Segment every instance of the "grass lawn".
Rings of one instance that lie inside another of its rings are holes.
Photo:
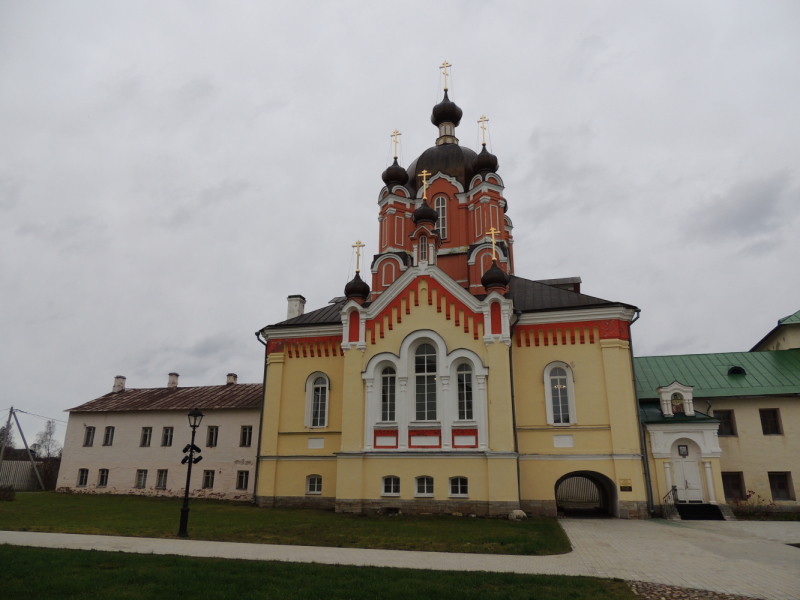
[[[190,500],[189,533],[192,539],[257,543],[497,554],[542,555],[570,552],[571,548],[567,535],[555,519],[537,518],[515,523],[508,520],[445,516],[368,516],[337,514],[330,511],[291,509],[258,509],[247,504],[207,500]],[[47,492],[17,493],[16,501],[0,502],[0,530],[78,533],[163,538],[176,538],[181,499],[112,495],[84,495]]]
[[[394,598],[480,600],[545,598],[551,600],[635,600],[635,596],[625,582],[584,577],[503,574],[480,572],[452,572],[363,567],[349,567],[312,564],[256,562],[171,556],[142,555],[89,551],[33,548],[0,545],[0,588],[4,600],[27,599],[107,599],[124,600],[178,598],[226,600],[273,599],[288,600]]]

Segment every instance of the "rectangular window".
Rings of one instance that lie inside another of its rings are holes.
[[[88,447],[93,446],[93,442],[95,433],[95,427],[86,427],[85,432],[83,446]]]
[[[321,494],[322,490],[322,477],[317,475],[312,475],[307,478],[307,494]]]
[[[381,420],[384,422],[391,422],[395,421],[396,377],[395,370],[388,366],[383,372],[381,378]]]
[[[742,501],[746,499],[744,482],[743,481],[743,474],[740,472],[723,472],[722,475],[723,488],[726,501]]]
[[[100,469],[98,476],[98,487],[106,487],[108,483],[108,479],[109,471],[108,469]]]
[[[759,410],[761,421],[763,435],[781,435],[782,432],[779,413],[779,409],[761,409]]]
[[[215,470],[204,470],[202,489],[212,489],[214,484],[214,480]]]
[[[147,474],[147,470],[137,470],[136,475],[136,481],[135,488],[145,488],[146,484]]]
[[[211,448],[217,446],[218,440],[218,426],[208,426],[207,432],[207,436],[206,447]]]
[[[88,469],[79,469],[78,487],[83,487],[87,485],[88,481]]]
[[[433,496],[434,491],[433,484],[433,478],[425,476],[423,477],[418,477],[416,480],[417,485],[416,490],[416,496]]]
[[[240,447],[250,447],[252,440],[252,426],[242,426],[240,436]]]
[[[464,497],[468,497],[468,479],[465,477],[455,477],[450,479],[450,496]]]
[[[165,490],[167,486],[167,478],[168,470],[157,470],[157,478],[156,489]]]
[[[383,496],[399,496],[400,490],[400,481],[399,477],[390,476],[383,478]]]
[[[141,432],[140,445],[142,447],[149,447],[151,443],[152,433],[152,427],[143,427]]]
[[[459,420],[473,420],[472,378],[472,373],[469,365],[463,364],[458,367],[457,374],[458,398],[458,406]]]
[[[770,486],[772,494],[772,499],[776,501],[781,500],[794,500],[794,492],[791,480],[791,474],[788,472],[770,472],[768,474]]]
[[[103,446],[110,446],[113,444],[114,432],[114,426],[105,427],[105,431],[103,441]]]
[[[162,431],[162,436],[161,445],[167,447],[172,446],[173,441],[174,427],[164,427]]]
[[[718,436],[737,436],[733,410],[714,410],[714,417],[720,421]]]
[[[236,489],[241,490],[247,490],[249,483],[249,471],[237,471],[237,480]]]

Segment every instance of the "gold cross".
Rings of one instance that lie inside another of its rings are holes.
[[[427,177],[431,175],[431,173],[426,170],[424,170],[417,176],[423,178],[423,200],[427,200],[426,192],[427,188]]]
[[[453,66],[445,60],[441,66],[439,68],[444,70],[444,90],[446,91],[448,90],[447,77],[448,73],[447,72],[447,68]]]
[[[486,232],[487,235],[491,235],[492,239],[492,244],[493,260],[495,261],[497,260],[495,235],[500,233],[500,231],[495,229],[492,225],[490,230]]]
[[[360,272],[359,264],[360,254],[360,249],[365,246],[359,239],[352,247],[356,248],[357,256],[356,274]]]
[[[394,158],[397,159],[398,157],[397,151],[398,143],[398,137],[403,134],[396,129],[395,129],[391,136],[394,140]]]
[[[485,124],[485,123],[489,121],[489,119],[482,115],[480,119],[478,121],[481,125],[482,132],[483,138],[483,142],[482,142],[484,146],[486,145],[485,136],[486,129]]]

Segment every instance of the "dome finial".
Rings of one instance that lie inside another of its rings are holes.
[[[360,256],[360,249],[366,246],[359,240],[351,247],[356,248],[356,268],[355,272],[358,273],[360,272],[359,264]]]
[[[440,69],[443,69],[444,73],[444,91],[447,92],[448,88],[447,78],[448,74],[447,72],[447,68],[453,66],[445,60],[441,66],[440,65]]]
[[[482,145],[486,147],[486,128],[485,124],[490,120],[483,115],[482,115],[480,119],[478,121],[482,130]]]
[[[394,147],[394,159],[397,160],[398,156],[398,137],[403,134],[396,129],[395,129],[391,135],[393,139]]]

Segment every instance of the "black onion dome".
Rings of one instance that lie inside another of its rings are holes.
[[[510,280],[510,277],[498,267],[496,260],[493,260],[492,265],[483,275],[481,279],[481,283],[485,289],[490,290],[488,289],[499,287],[507,287]]]
[[[454,124],[454,126],[458,126],[462,117],[463,113],[462,109],[455,104],[454,102],[450,101],[446,90],[445,89],[444,98],[440,103],[434,106],[432,113],[431,120],[434,125],[438,127],[441,123],[450,122]]]
[[[430,174],[427,179],[441,172],[458,180],[466,191],[473,176],[473,164],[477,156],[475,152],[469,148],[463,147],[456,144],[443,144],[429,148],[425,151],[409,166],[408,171],[409,178],[406,186],[415,194],[422,184],[421,172],[426,169]]]
[[[428,204],[426,200],[423,200],[421,204],[414,212],[412,216],[412,219],[415,225],[424,222],[428,222],[435,225],[438,219],[438,213]]]
[[[483,148],[480,154],[478,154],[472,165],[474,173],[489,172],[496,173],[498,169],[498,160],[496,156],[487,151],[485,144]]]
[[[353,298],[361,298],[365,300],[370,296],[370,288],[368,284],[361,279],[360,274],[356,272],[355,276],[351,281],[346,284],[344,291],[345,295],[348,299]]]
[[[398,163],[397,158],[395,158],[393,164],[388,167],[382,174],[382,179],[387,186],[391,186],[393,184],[405,185],[407,183],[409,176],[405,169],[402,168]]]

